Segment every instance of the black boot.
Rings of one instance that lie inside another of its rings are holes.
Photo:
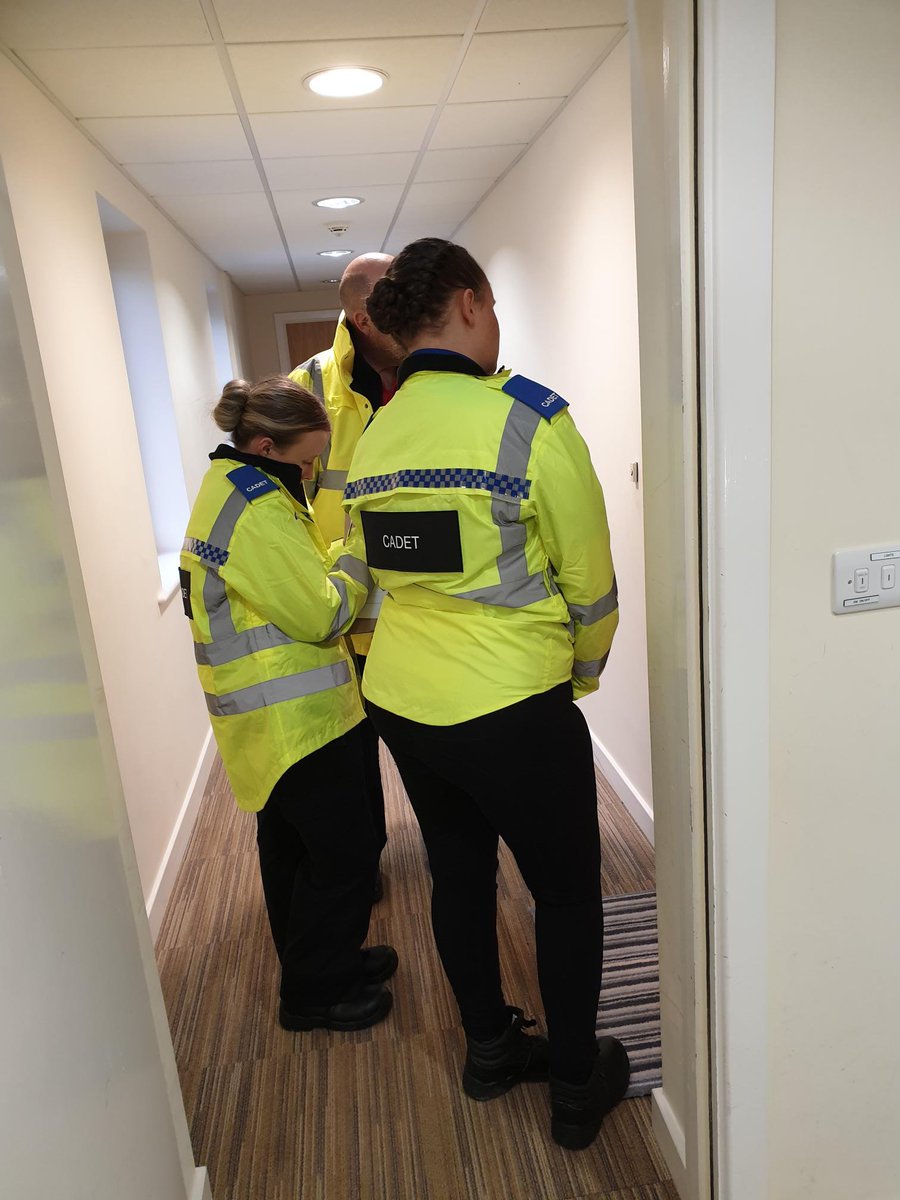
[[[363,964],[363,979],[366,984],[382,983],[388,980],[397,970],[399,959],[396,951],[392,946],[381,945],[362,948]]]
[[[527,1035],[521,1031],[536,1024],[534,1020],[525,1020],[522,1009],[507,1006],[509,1024],[503,1032],[490,1040],[482,1041],[467,1038],[467,1055],[462,1076],[463,1089],[470,1098],[481,1101],[489,1100],[507,1092],[518,1083],[524,1081],[547,1080],[549,1072],[548,1043],[543,1035]]]
[[[619,1040],[608,1036],[597,1039],[598,1054],[590,1077],[585,1084],[575,1085],[551,1078],[550,1084],[552,1109],[551,1134],[557,1143],[569,1149],[582,1149],[591,1144],[598,1134],[604,1117],[624,1096],[630,1080],[630,1064],[626,1050]]]
[[[287,1010],[282,1002],[279,1012],[279,1022],[284,1029],[295,1032],[322,1028],[341,1031],[361,1030],[375,1024],[386,1017],[392,1006],[392,994],[380,984],[365,984],[356,988],[341,1000],[331,1005],[317,1006],[306,1006],[294,1011]]]

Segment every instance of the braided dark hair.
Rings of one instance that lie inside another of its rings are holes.
[[[441,327],[453,293],[470,287],[479,298],[489,283],[481,267],[463,247],[441,238],[422,238],[406,246],[394,259],[386,274],[375,285],[367,301],[367,310],[375,326],[383,333],[393,335],[402,343],[410,341],[423,331]]]

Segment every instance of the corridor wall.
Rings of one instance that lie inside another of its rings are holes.
[[[834,616],[830,602],[831,554],[841,548],[900,543],[900,474],[896,465],[900,427],[900,379],[896,343],[900,271],[897,200],[900,190],[900,7],[892,0],[850,6],[838,0],[779,0],[776,7],[772,388],[771,651],[770,664],[771,768],[768,882],[768,1080],[769,1193],[776,1200],[874,1200],[899,1194],[900,1162],[895,1116],[900,1109],[900,1053],[891,1034],[900,1002],[896,944],[896,849],[900,835],[900,747],[895,667],[900,647],[900,609]]]
[[[598,692],[583,702],[599,764],[644,831],[652,838],[652,819],[642,497],[631,477],[631,465],[641,461],[641,424],[628,38],[622,39],[549,128],[459,230],[457,237],[484,266],[494,289],[501,328],[501,362],[514,371],[544,382],[570,402],[572,415],[587,442],[606,496],[620,596],[621,624]]]
[[[194,497],[217,434],[209,417],[217,382],[207,287],[219,289],[236,374],[248,360],[241,296],[228,278],[206,259],[9,60],[0,57],[0,152],[31,305],[102,678],[144,894],[154,925],[161,918],[178,855],[212,761],[208,719],[196,678],[189,628],[177,596],[163,595],[140,452],[98,207],[98,195],[146,233],[187,493]]]

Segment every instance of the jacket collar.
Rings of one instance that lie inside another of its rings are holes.
[[[351,390],[365,397],[371,404],[373,411],[380,407],[382,402],[383,389],[381,377],[364,356],[359,347],[359,333],[348,321],[346,326],[353,348],[353,355],[351,367],[352,375],[350,382]]]
[[[244,452],[229,444],[220,444],[209,456],[210,460],[228,459],[252,466],[281,482],[293,498],[299,502],[303,507],[307,507],[301,469],[295,464],[281,462],[273,459]]]
[[[481,377],[489,375],[481,366],[469,357],[451,350],[436,348],[423,348],[414,351],[402,362],[398,370],[398,387],[417,371],[437,371],[458,373]]]

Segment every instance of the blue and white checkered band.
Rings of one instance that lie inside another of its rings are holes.
[[[197,555],[203,561],[216,566],[222,566],[227,562],[229,555],[228,551],[207,542],[194,538],[185,538],[183,545],[183,551]]]
[[[530,494],[531,480],[485,470],[455,468],[405,469],[391,474],[364,477],[348,484],[344,492],[344,499],[353,500],[371,494],[386,492],[402,488],[436,489],[447,488],[485,491],[493,495],[514,500],[526,500]]]

